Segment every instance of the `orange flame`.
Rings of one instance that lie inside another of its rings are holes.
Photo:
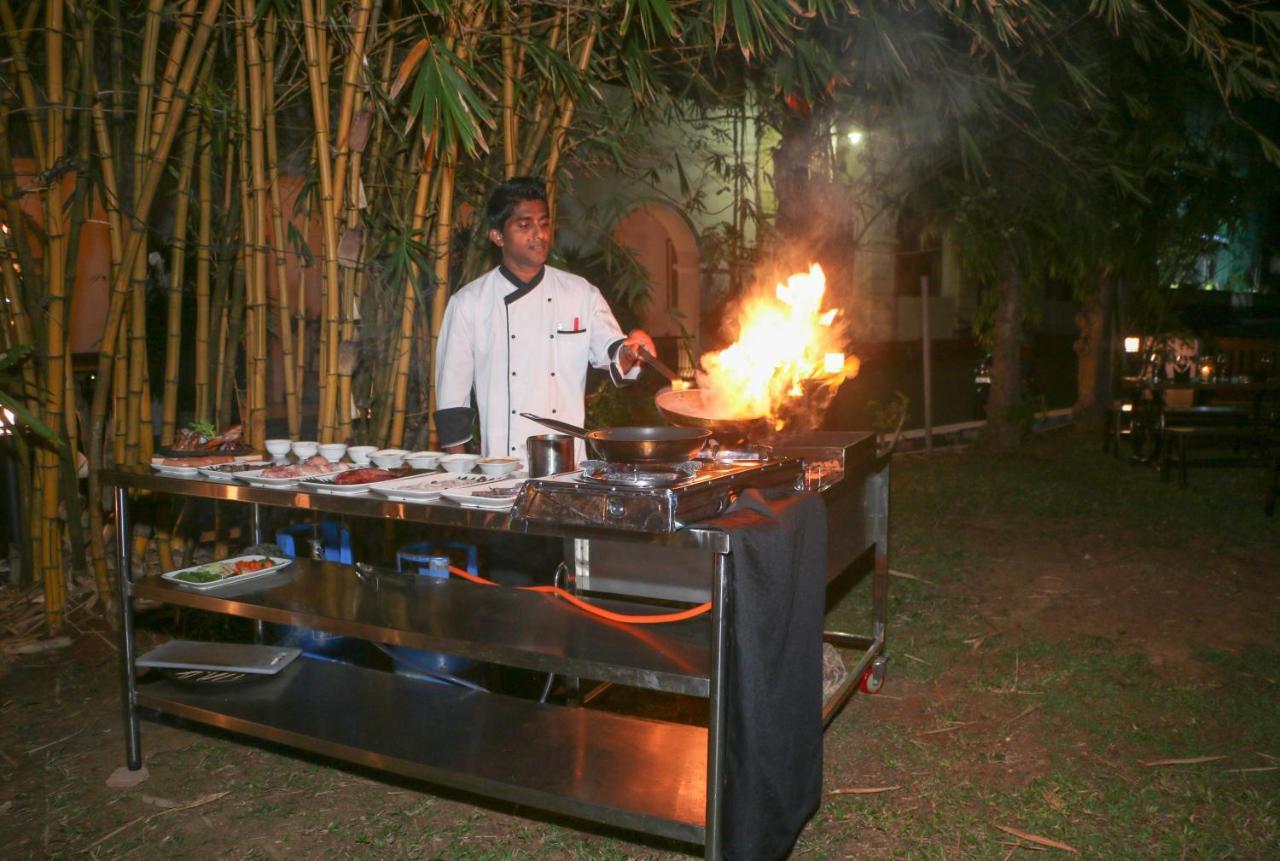
[[[821,310],[826,284],[824,272],[815,262],[806,273],[793,274],[771,291],[748,297],[738,309],[738,340],[725,350],[704,355],[697,383],[703,392],[703,404],[709,414],[726,418],[771,417],[777,430],[788,422],[786,416],[807,405],[824,411],[841,382],[856,375],[861,364],[857,356],[846,356],[847,327],[836,308]]]

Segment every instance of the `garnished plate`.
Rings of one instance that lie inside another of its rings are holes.
[[[212,589],[232,583],[240,583],[278,571],[293,562],[291,558],[256,555],[245,555],[162,573],[161,578],[188,587],[198,589]]]

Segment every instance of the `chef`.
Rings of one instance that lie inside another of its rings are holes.
[[[551,227],[544,183],[531,177],[515,177],[498,185],[485,207],[490,239],[500,250],[501,265],[461,288],[449,301],[441,326],[434,367],[437,405],[434,418],[439,439],[445,451],[460,452],[471,439],[474,415],[471,398],[473,387],[477,398],[482,455],[524,457],[528,436],[550,432],[546,428],[519,415],[526,412],[582,426],[585,415],[584,393],[588,366],[608,370],[615,385],[626,385],[640,374],[637,347],[656,353],[652,338],[640,328],[624,334],[599,290],[583,278],[546,265],[550,245]],[[586,457],[582,440],[577,441],[577,459]]]

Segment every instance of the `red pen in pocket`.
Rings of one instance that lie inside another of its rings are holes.
[[[577,331],[579,328],[579,318],[575,316],[573,323],[573,331]]]

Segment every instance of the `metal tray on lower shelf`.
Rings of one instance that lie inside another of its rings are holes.
[[[277,676],[239,686],[191,686],[164,680],[138,686],[138,705],[163,713],[352,762],[541,809],[695,843],[704,842],[707,731],[703,728],[552,705],[414,680],[387,673],[302,657]]]
[[[658,625],[628,625],[605,621],[577,609],[562,600],[539,593],[389,572],[380,579],[359,576],[351,566],[297,558],[287,570],[289,577],[272,577],[213,593],[182,589],[156,577],[139,578],[132,586],[136,597],[270,622],[293,625],[512,666],[701,697],[708,697],[711,659],[709,614],[682,622]],[[600,606],[621,613],[655,612],[651,607],[623,601],[591,599]]]

